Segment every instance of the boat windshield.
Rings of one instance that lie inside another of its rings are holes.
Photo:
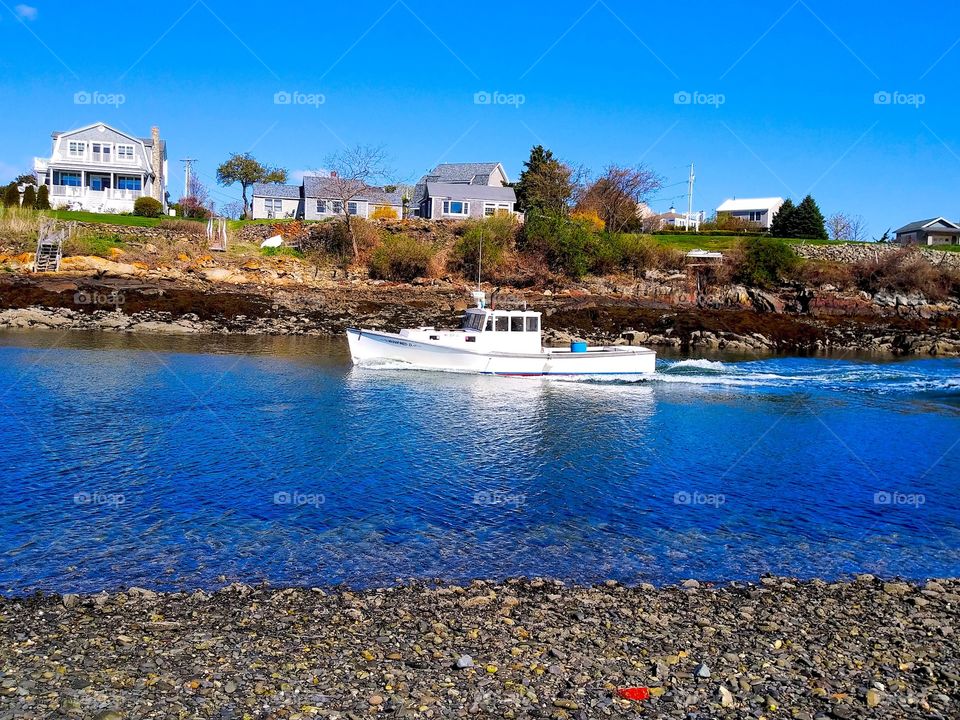
[[[483,332],[484,322],[484,313],[467,313],[464,319],[462,329],[467,330],[473,330],[479,332]]]

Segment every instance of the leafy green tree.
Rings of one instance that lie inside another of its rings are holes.
[[[35,207],[37,199],[36,189],[34,185],[28,184],[25,188],[22,201],[22,207],[31,209]]]
[[[51,208],[49,200],[49,187],[45,184],[40,186],[38,190],[34,207],[38,210],[50,210]]]
[[[260,163],[249,153],[239,154],[235,153],[217,168],[217,182],[225,187],[237,183],[241,184],[245,218],[249,217],[251,208],[247,198],[247,191],[255,183],[284,183],[287,179],[287,170],[280,168],[270,168]]]
[[[567,210],[574,190],[571,168],[554,157],[553,152],[540,145],[533,147],[515,186],[518,208],[523,211],[532,210],[549,213],[559,213]]]
[[[15,180],[16,183],[20,185],[37,185],[37,179],[35,175],[31,173],[26,173],[18,176]]]
[[[20,207],[20,192],[16,182],[12,182],[5,187],[3,198],[3,204],[7,207]]]
[[[741,242],[742,257],[736,272],[737,279],[744,284],[760,287],[772,287],[782,282],[789,272],[794,269],[798,261],[798,257],[790,246],[781,239],[767,237],[755,237],[746,239]]]
[[[493,272],[498,268],[507,252],[514,246],[520,224],[512,214],[502,213],[493,216],[468,221],[466,231],[454,246],[450,261],[451,265],[472,279],[477,277],[478,269]],[[482,243],[482,257],[479,251]]]
[[[828,235],[825,225],[824,217],[816,202],[811,195],[807,195],[797,207],[793,215],[792,228],[793,234],[788,237],[827,239]]]
[[[793,232],[796,207],[792,200],[787,198],[771,221],[770,235],[779,238],[788,238],[795,237]]]
[[[572,220],[562,213],[531,215],[524,225],[524,244],[526,248],[542,253],[551,269],[565,274],[574,279],[578,279],[585,275],[591,267],[598,242],[597,236],[588,220]]]

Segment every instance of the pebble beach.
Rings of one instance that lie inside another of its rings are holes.
[[[579,587],[548,580],[476,581],[467,586],[419,584],[364,590],[232,585],[213,592],[158,593],[143,589],[83,596],[43,594],[0,600],[0,718],[95,718],[103,720],[146,718],[458,718],[462,717],[549,718],[633,717],[702,719],[711,718],[956,718],[960,713],[960,644],[954,627],[960,614],[960,580],[944,580],[915,584],[862,575],[845,582],[801,581],[766,576],[757,583],[712,586],[691,580],[672,587],[606,585]]]

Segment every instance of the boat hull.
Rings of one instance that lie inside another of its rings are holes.
[[[346,331],[353,363],[363,365],[384,364],[443,371],[518,376],[597,376],[647,375],[655,372],[656,352],[645,348],[622,346],[593,348],[585,352],[574,352],[564,349],[546,349],[538,353],[477,352],[442,345],[417,341],[392,333],[351,328]]]

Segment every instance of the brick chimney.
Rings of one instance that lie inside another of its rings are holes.
[[[151,127],[152,151],[151,163],[154,177],[150,195],[163,204],[164,199],[164,191],[165,179],[163,175],[163,156],[159,131],[157,126]]]

